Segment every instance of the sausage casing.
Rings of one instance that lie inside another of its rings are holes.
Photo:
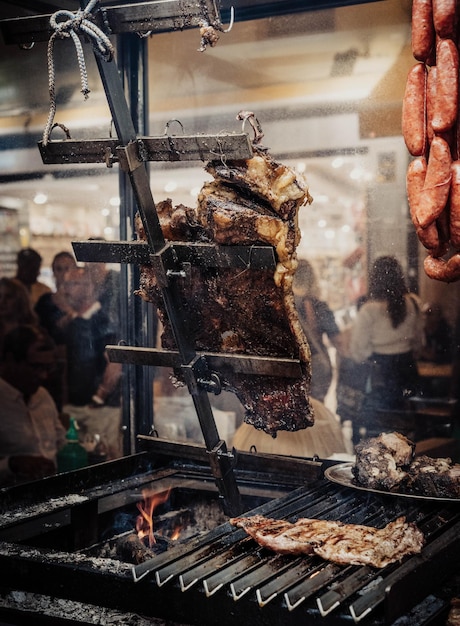
[[[433,222],[425,228],[421,227],[418,222],[417,217],[418,206],[425,182],[427,167],[426,159],[423,157],[418,157],[409,164],[406,177],[406,187],[411,219],[415,227],[415,229],[418,237],[423,246],[435,257],[445,254],[446,248],[440,238],[436,221]]]
[[[402,107],[402,134],[408,150],[412,156],[420,156],[424,155],[426,148],[426,88],[427,72],[424,63],[416,63],[408,73]]]
[[[436,56],[437,71],[436,76],[436,96],[433,105],[433,116],[431,120],[431,125],[435,133],[444,132],[453,127],[457,119],[458,101],[458,76],[459,60],[457,47],[452,40],[446,39],[439,42],[437,47]]]
[[[425,63],[429,62],[430,58],[434,51],[435,43],[435,32],[433,20],[433,13],[432,0],[413,0],[412,7],[412,51],[414,58]]]
[[[458,249],[460,246],[460,160],[452,162],[452,177],[450,195],[450,237],[452,245]]]
[[[433,20],[436,33],[440,38],[454,38],[456,26],[456,0],[433,0]]]
[[[435,258],[431,256],[427,256],[424,260],[424,270],[428,277],[437,280],[449,283],[460,279],[460,254],[455,254],[447,261],[440,258]]]
[[[445,208],[448,200],[452,175],[451,165],[452,161],[449,145],[442,137],[435,136],[431,143],[424,186],[416,210],[416,218],[419,225],[423,228],[425,228],[437,219]]]

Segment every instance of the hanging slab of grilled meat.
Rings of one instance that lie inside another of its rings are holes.
[[[206,168],[216,179],[203,185],[196,210],[182,205],[173,207],[170,199],[157,204],[157,210],[165,238],[170,241],[211,242],[221,245],[238,245],[269,244],[275,247],[278,262],[275,272],[268,270],[191,267],[191,274],[177,280],[190,333],[196,351],[228,353],[279,358],[295,358],[301,361],[302,376],[298,378],[284,378],[276,376],[242,375],[229,371],[220,372],[223,389],[235,393],[245,409],[245,421],[273,436],[280,430],[294,431],[314,425],[313,411],[308,398],[310,382],[310,350],[295,308],[292,283],[297,263],[295,251],[299,241],[298,212],[301,206],[312,201],[304,180],[291,169],[273,160],[264,149],[256,148],[255,155],[247,161],[209,163]],[[156,304],[163,325],[162,346],[166,349],[176,349],[169,321],[166,316],[152,267],[144,266],[141,270],[139,294],[146,300]],[[142,227],[138,224],[138,236],[145,239]]]

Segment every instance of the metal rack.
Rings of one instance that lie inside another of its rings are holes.
[[[95,48],[96,61],[112,116],[117,138],[89,141],[73,141],[66,128],[67,140],[44,140],[38,144],[44,164],[105,163],[108,168],[117,163],[129,179],[146,236],[146,242],[103,242],[99,241],[73,242],[77,260],[145,264],[152,265],[161,291],[177,348],[174,352],[146,348],[107,346],[111,360],[139,365],[175,366],[179,368],[193,400],[208,453],[214,478],[227,513],[232,516],[241,512],[240,496],[232,468],[233,456],[219,436],[207,392],[220,393],[219,367],[225,364],[237,372],[275,375],[283,370],[283,376],[300,377],[300,362],[295,360],[197,353],[187,330],[186,316],[183,312],[176,278],[192,264],[218,267],[275,268],[276,258],[272,246],[218,246],[211,244],[187,244],[165,241],[151,191],[146,164],[150,161],[179,161],[229,159],[249,159],[252,155],[252,146],[247,133],[209,135],[173,136],[166,131],[162,137],[146,137],[137,135],[124,92],[122,81],[115,61],[103,59]],[[85,18],[98,26],[105,34],[135,32],[141,35],[208,25],[217,30],[223,30],[215,0],[162,0],[162,2],[143,2],[103,8],[99,6],[93,14],[84,13]],[[50,15],[2,21],[5,42],[26,44],[50,38]],[[81,0],[81,12],[93,2]]]

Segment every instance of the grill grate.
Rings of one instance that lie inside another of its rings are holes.
[[[427,542],[422,554],[407,558],[400,564],[393,564],[378,570],[368,566],[343,566],[325,562],[315,556],[276,555],[260,547],[240,529],[236,529],[228,523],[221,527],[217,536],[207,536],[205,545],[180,546],[156,559],[133,568],[133,578],[139,581],[143,576],[154,575],[157,586],[177,585],[183,593],[204,593],[208,598],[218,593],[229,595],[237,604],[245,600],[257,604],[263,614],[267,607],[276,600],[287,615],[298,611],[302,604],[310,611],[317,611],[323,619],[340,611],[342,619],[352,618],[357,624],[380,607],[393,619],[401,612],[407,611],[428,592],[424,578],[433,580],[427,573],[426,563],[431,571],[441,564],[446,573],[455,563],[459,553],[460,511],[455,505],[438,507],[432,503],[365,494],[345,488],[340,490],[326,482],[320,481],[313,486],[303,487],[285,497],[250,512],[294,521],[303,516],[381,527],[401,515],[418,525],[425,535]],[[411,594],[401,593],[401,585],[405,588],[411,583]],[[391,603],[386,602],[388,597],[393,598]],[[397,592],[398,602],[393,601]]]
[[[419,526],[426,536],[427,543],[422,553],[382,569],[329,563],[316,556],[277,555],[259,546],[244,531],[227,522],[202,535],[188,539],[146,562],[135,566],[109,559],[89,557],[82,546],[74,545],[70,553],[48,542],[45,549],[38,539],[54,523],[67,524],[70,532],[79,537],[87,527],[97,527],[97,516],[131,501],[133,492],[139,493],[143,484],[163,486],[164,482],[183,481],[184,487],[198,492],[201,477],[204,489],[214,489],[208,468],[202,476],[198,469],[207,465],[200,452],[200,466],[181,466],[175,453],[172,467],[161,466],[142,474],[136,473],[141,463],[145,472],[154,456],[144,455],[100,466],[100,472],[110,480],[101,485],[92,471],[82,470],[66,476],[67,493],[73,479],[79,495],[74,504],[64,497],[63,509],[49,508],[64,487],[59,476],[47,482],[43,504],[48,510],[15,522],[10,521],[15,510],[5,512],[0,544],[0,594],[15,590],[40,594],[181,623],[214,626],[217,614],[221,626],[232,626],[239,621],[257,626],[272,624],[290,625],[317,623],[323,626],[359,623],[365,626],[392,626],[399,616],[407,617],[416,609],[415,621],[402,623],[420,626],[434,623],[448,606],[447,601],[435,598],[460,562],[460,508],[457,503],[429,501],[371,493],[337,485],[321,478],[321,462],[287,459],[275,472],[276,457],[269,459],[269,474],[262,473],[263,455],[241,455],[245,470],[238,470],[243,494],[250,483],[253,491],[258,480],[264,488],[263,504],[246,513],[293,521],[306,517],[381,527],[402,515]],[[276,498],[265,492],[268,475],[277,477],[286,488]],[[282,474],[287,466],[294,477],[289,486]],[[14,505],[13,493],[5,493],[4,504]],[[159,443],[159,450],[179,452],[175,447]],[[421,613],[416,608],[418,604],[430,607]],[[39,501],[27,511],[41,510]],[[308,481],[303,484],[298,479],[302,476]]]

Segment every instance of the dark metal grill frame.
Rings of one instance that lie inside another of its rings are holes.
[[[243,453],[235,461],[235,471],[243,497],[260,497],[264,503],[247,513],[294,521],[300,517],[311,517],[372,525],[380,527],[402,515],[417,523],[428,539],[422,553],[381,569],[327,563],[317,557],[276,555],[260,547],[241,530],[226,523],[205,534],[181,543],[164,553],[137,566],[89,556],[88,548],[98,541],[98,516],[108,510],[125,505],[144,485],[159,487],[173,483],[197,492],[202,489],[217,496],[208,464],[206,448],[145,438],[146,451],[120,460],[39,481],[34,490],[30,485],[1,490],[0,498],[3,513],[0,517],[0,591],[22,590],[183,623],[214,626],[216,619],[224,626],[241,622],[255,624],[335,624],[360,623],[366,626],[387,626],[403,615],[408,616],[420,603],[429,605],[422,620],[418,612],[414,625],[433,624],[448,611],[448,602],[436,594],[450,575],[457,572],[460,559],[460,509],[459,504],[379,495],[338,486],[321,477],[329,462]],[[69,533],[71,547],[67,550],[40,547],[42,537],[60,526]],[[79,503],[66,502],[70,494],[76,494],[83,499]],[[20,519],[21,511],[29,514]]]

